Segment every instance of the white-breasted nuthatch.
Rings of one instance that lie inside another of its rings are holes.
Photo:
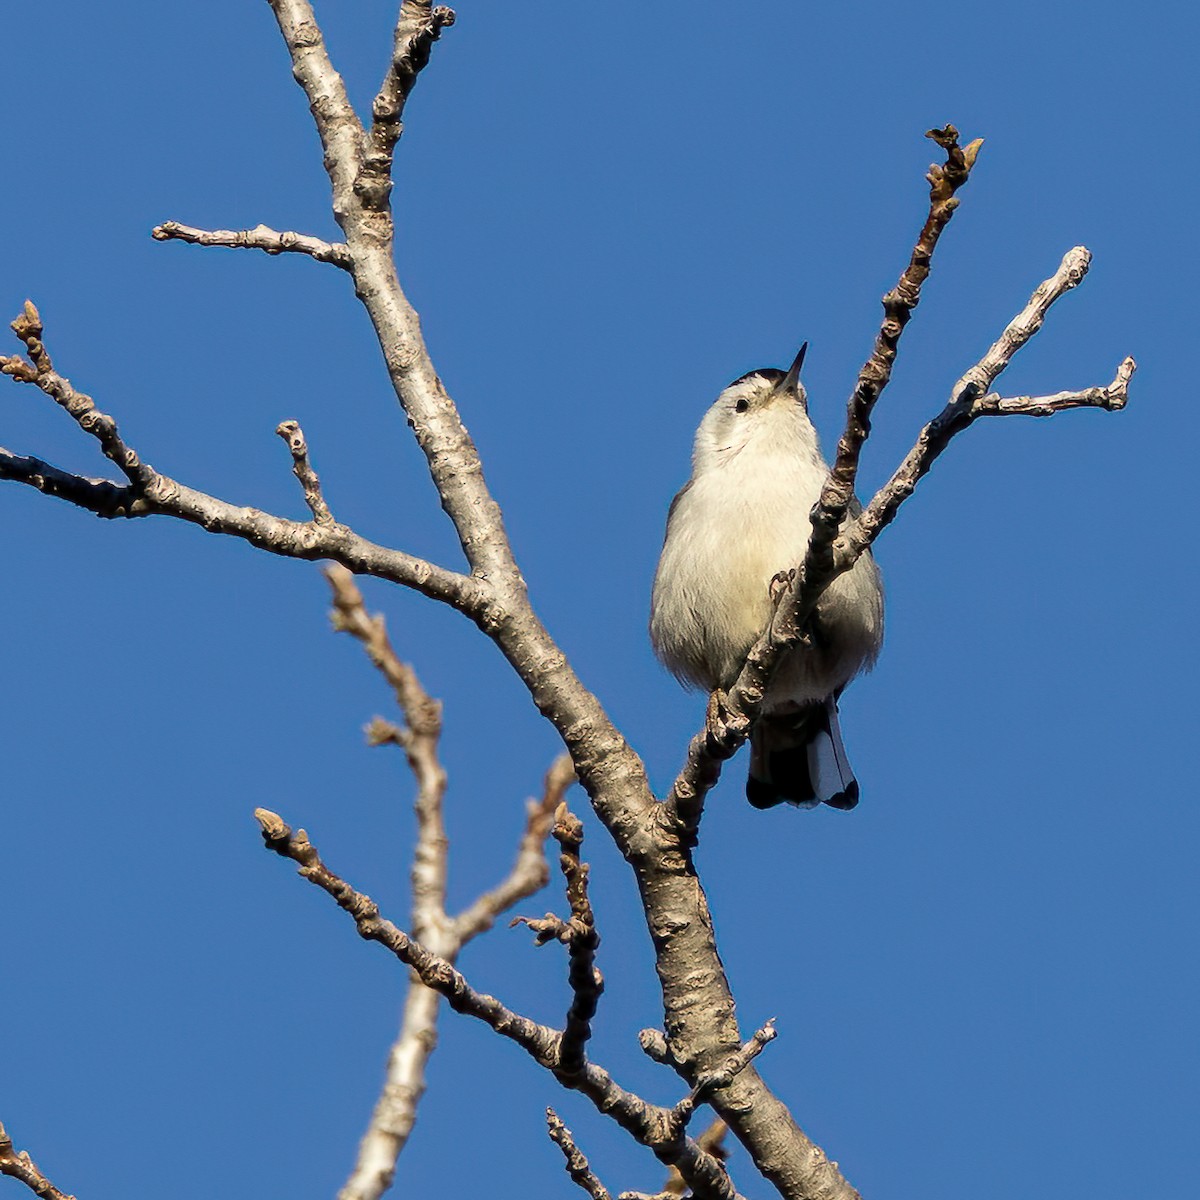
[[[710,690],[729,689],[772,615],[772,579],[802,562],[811,532],[810,514],[829,472],[807,411],[807,395],[798,378],[808,343],[804,343],[787,373],[772,367],[749,372],[726,388],[705,415],[695,437],[692,477],[672,502],[652,594],[650,632],[656,656],[683,682]],[[747,794],[751,803],[761,809],[786,801],[809,807],[821,802],[847,810],[858,802],[859,788],[847,760],[838,722],[837,699],[847,682],[875,661],[883,637],[882,581],[869,551],[848,571],[836,577],[815,605],[807,641],[786,653],[774,674],[753,732]]]

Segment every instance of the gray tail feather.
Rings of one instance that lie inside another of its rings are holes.
[[[824,702],[810,706],[795,714],[765,716],[758,722],[751,739],[751,757],[747,793],[750,803],[757,808],[767,808],[785,802],[811,808],[821,802],[845,811],[854,808],[859,800],[859,787],[849,763],[841,734],[835,697],[829,696]]]

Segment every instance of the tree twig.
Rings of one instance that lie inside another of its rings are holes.
[[[255,811],[267,848],[297,864],[300,875],[329,894],[354,920],[360,936],[383,945],[417,974],[423,984],[442,995],[456,1012],[476,1018],[526,1051],[540,1065],[552,1072],[562,1085],[579,1092],[666,1163],[677,1166],[698,1200],[736,1200],[737,1194],[722,1165],[683,1134],[672,1110],[652,1104],[617,1084],[606,1070],[589,1061],[573,1074],[559,1070],[562,1034],[510,1009],[493,996],[476,991],[455,967],[382,917],[376,904],[329,869],[303,830],[294,832],[277,814],[261,808]]]
[[[681,1129],[686,1128],[699,1104],[703,1103],[715,1090],[729,1086],[732,1081],[777,1035],[773,1019],[765,1023],[738,1051],[733,1054],[717,1069],[698,1078],[691,1092],[673,1107],[673,1118]]]
[[[485,618],[493,601],[486,584],[413,556],[372,543],[337,522],[294,522],[253,508],[238,506],[188,487],[153,469],[122,439],[115,419],[99,410],[90,396],[76,390],[70,381],[55,371],[42,339],[42,323],[36,308],[29,300],[12,327],[27,347],[29,362],[19,356],[0,356],[0,372],[40,389],[73,417],[80,428],[98,441],[104,454],[119,467],[129,482],[125,485],[73,474],[31,456],[20,456],[0,446],[0,479],[9,479],[61,498],[105,518],[131,518],[162,514],[196,524],[211,532],[237,537],[274,554],[306,560],[330,559],[357,573],[385,578],[455,607],[479,622]]]
[[[294,463],[293,472],[303,488],[306,502],[312,514],[314,522],[320,526],[334,525],[334,519],[323,496],[319,477],[309,461],[307,443],[299,423],[294,420],[286,420],[277,427],[276,432],[287,444]]]
[[[586,1156],[580,1150],[574,1140],[571,1132],[560,1119],[552,1107],[547,1107],[546,1116],[549,1136],[561,1150],[566,1161],[565,1166],[570,1178],[594,1200],[611,1200],[611,1195],[601,1182],[592,1172]]]
[[[394,150],[403,130],[402,119],[404,107],[420,72],[428,63],[434,42],[438,40],[442,31],[455,23],[455,12],[446,6],[433,6],[430,0],[403,0],[394,31],[391,65],[372,106],[372,123],[367,135],[367,146],[361,174],[356,184],[357,193],[367,208],[378,211],[385,207],[392,187],[391,173]]]
[[[551,829],[555,814],[570,786],[577,781],[569,754],[558,757],[546,773],[541,800],[528,802],[526,825],[514,864],[508,875],[494,888],[481,894],[475,901],[455,917],[452,922],[456,935],[465,941],[490,928],[499,916],[548,882],[549,873],[543,848],[545,840]]]
[[[665,1184],[661,1192],[649,1193],[629,1191],[621,1192],[617,1200],[681,1200],[688,1192],[688,1186],[676,1168],[671,1167]],[[729,1128],[722,1119],[716,1118],[696,1140],[698,1147],[723,1163],[728,1159],[728,1152],[724,1145],[724,1138]]]
[[[805,580],[832,579],[832,543],[845,520],[853,498],[860,454],[869,435],[871,414],[890,378],[901,335],[920,299],[921,288],[929,276],[933,254],[942,233],[959,205],[956,192],[966,184],[983,142],[980,138],[960,148],[957,129],[948,123],[943,129],[931,129],[925,134],[947,153],[944,165],[931,165],[927,178],[930,185],[930,203],[927,218],[896,286],[883,297],[884,317],[871,354],[863,366],[847,406],[847,418],[831,471],[812,514],[813,530],[800,574]],[[802,623],[807,613],[796,612],[793,618]]]
[[[695,1139],[699,1148],[723,1163],[728,1159],[728,1151],[723,1144],[728,1128],[726,1124],[720,1117],[714,1119],[711,1124]],[[676,1168],[672,1167],[662,1193],[671,1200],[677,1200],[685,1195],[688,1187]]]
[[[1015,316],[985,355],[958,380],[943,411],[923,428],[915,444],[888,482],[878,491],[861,515],[849,524],[834,547],[838,566],[855,560],[894,519],[900,507],[953,438],[981,416],[1026,415],[1048,416],[1075,407],[1099,407],[1113,412],[1126,406],[1129,382],[1137,366],[1132,358],[1123,359],[1110,386],[1038,398],[1020,397],[1005,399],[988,391],[1019,350],[1039,331],[1052,304],[1083,281],[1092,258],[1085,247],[1076,247],[1065,254],[1056,272],[1037,287],[1024,308]]]
[[[27,1152],[23,1151],[17,1152],[11,1138],[2,1123],[0,1123],[0,1175],[6,1175],[23,1183],[38,1196],[46,1200],[76,1200],[73,1196],[68,1195],[60,1190],[40,1171]]]
[[[591,1023],[604,987],[603,978],[595,966],[595,954],[600,942],[588,893],[589,866],[581,861],[580,852],[583,836],[583,825],[563,802],[558,808],[552,832],[561,847],[560,867],[564,876],[571,917],[565,922],[550,912],[543,918],[516,917],[512,924],[524,924],[535,931],[537,944],[542,945],[553,939],[561,942],[568,948],[569,966],[568,977],[572,995],[560,1047],[559,1069],[566,1074],[578,1073],[586,1062],[586,1044],[591,1036]]]
[[[263,224],[247,230],[205,230],[170,220],[152,228],[152,237],[159,241],[175,240],[202,246],[261,250],[270,255],[285,253],[304,254],[320,262],[330,263],[345,270],[349,268],[349,255],[345,243],[330,243],[312,236],[288,231],[277,231]]]
[[[32,301],[26,299],[22,313],[10,324],[13,331],[26,347],[29,363],[17,356],[0,356],[0,373],[9,375],[18,381],[35,385],[68,413],[83,431],[96,439],[103,453],[120,469],[134,489],[144,491],[154,482],[155,474],[121,438],[115,421],[97,408],[91,397],[75,389],[67,379],[54,370],[50,356],[42,340],[44,330],[40,315]]]
[[[531,804],[514,869],[502,887],[477,900],[473,922],[450,919],[445,910],[449,847],[443,817],[447,778],[437,750],[442,726],[441,705],[426,692],[414,669],[400,658],[389,640],[382,615],[370,616],[352,574],[340,566],[332,566],[325,573],[333,594],[333,626],[356,637],[377,669],[392,688],[405,721],[404,728],[377,717],[367,729],[372,744],[391,742],[402,747],[417,784],[417,837],[412,866],[412,928],[417,939],[452,965],[465,943],[489,927],[501,911],[545,885],[549,875],[544,848],[553,810],[575,776],[560,758],[547,773],[546,795],[540,804]],[[385,1081],[350,1174],[339,1193],[339,1200],[377,1200],[392,1183],[397,1160],[411,1133],[425,1086],[426,1065],[437,1043],[439,994],[416,979],[410,980],[400,1030],[389,1054]]]

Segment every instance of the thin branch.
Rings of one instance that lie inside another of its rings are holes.
[[[872,410],[890,379],[901,335],[919,301],[922,286],[929,275],[934,249],[959,204],[955,193],[966,184],[983,141],[978,139],[960,148],[957,129],[950,125],[925,133],[947,153],[944,165],[932,164],[926,177],[930,185],[928,214],[905,267],[895,287],[882,298],[884,316],[870,356],[862,367],[847,406],[847,416],[833,466],[811,515],[812,529],[804,560],[778,595],[770,631],[753,649],[731,695],[710,706],[705,729],[691,740],[685,766],[672,787],[667,806],[656,818],[677,826],[683,835],[693,839],[702,814],[704,797],[719,779],[721,766],[747,739],[772,671],[782,654],[801,639],[805,622],[818,598],[835,576],[832,546],[852,503],[860,453],[869,435]]]
[[[26,300],[22,314],[11,323],[11,328],[25,345],[30,361],[26,362],[18,356],[0,356],[0,373],[9,375],[20,382],[33,384],[50,397],[74,419],[81,429],[97,440],[104,455],[117,465],[133,487],[144,490],[154,479],[153,469],[142,463],[136,453],[123,442],[114,420],[97,409],[91,397],[75,389],[66,378],[56,372],[42,338],[44,331],[39,312],[31,300]]]
[[[372,663],[380,672],[393,690],[398,705],[410,730],[436,744],[441,732],[441,705],[425,691],[412,667],[399,658],[387,635],[386,623],[382,615],[369,616],[362,595],[351,573],[343,568],[335,566],[326,569],[325,574],[332,590],[334,607],[331,618],[336,631],[349,633],[360,641]]]
[[[73,505],[102,517],[111,518],[149,515],[150,511],[132,489],[109,480],[83,476],[63,470],[35,456],[21,455],[0,446],[0,478],[28,485],[46,495],[64,500]]]
[[[558,808],[552,833],[561,847],[560,867],[564,876],[571,917],[565,922],[551,913],[540,919],[520,917],[514,919],[513,924],[523,923],[535,931],[538,946],[556,939],[568,947],[569,965],[568,977],[573,996],[561,1041],[559,1067],[565,1074],[574,1074],[581,1070],[586,1062],[585,1046],[591,1035],[591,1023],[604,987],[603,978],[595,966],[595,954],[600,942],[588,893],[589,867],[579,858],[583,835],[583,825],[563,802]]]
[[[922,286],[929,275],[935,247],[958,206],[956,194],[968,181],[983,140],[978,139],[961,148],[958,143],[958,130],[950,123],[943,128],[930,130],[925,134],[946,152],[946,163],[929,167],[930,200],[928,214],[906,267],[896,285],[882,300],[885,314],[870,357],[863,366],[847,406],[847,418],[834,463],[812,515],[813,528],[802,569],[804,579],[814,579],[832,571],[831,545],[845,519],[854,494],[859,457],[870,432],[870,418],[878,398],[889,382],[901,335],[919,301]]]
[[[687,1194],[689,1189],[686,1182],[675,1167],[670,1167],[668,1178],[662,1191],[655,1193],[646,1193],[635,1191],[626,1191],[621,1193],[617,1200],[679,1200]],[[724,1145],[724,1139],[729,1127],[722,1119],[716,1118],[696,1140],[698,1147],[715,1158],[723,1164],[728,1159],[728,1151]]]
[[[916,443],[886,484],[878,491],[861,515],[848,525],[834,547],[839,569],[843,563],[852,564],[891,521],[953,437],[982,416],[1025,415],[1047,416],[1070,408],[1092,406],[1114,411],[1124,408],[1136,363],[1128,356],[1119,366],[1111,385],[1039,398],[1021,397],[1006,399],[987,391],[1019,351],[1041,327],[1051,305],[1083,280],[1090,263],[1090,254],[1085,247],[1076,247],[1066,253],[1056,272],[1037,287],[1021,312],[1017,314],[979,362],[972,366],[957,382],[943,411],[923,428]]]
[[[350,262],[348,247],[343,243],[330,243],[312,236],[288,231],[277,231],[263,224],[247,230],[205,230],[170,220],[154,227],[151,232],[153,239],[161,241],[176,240],[200,246],[257,249],[272,255],[295,253],[306,255],[320,262],[330,263],[345,270],[349,270]]]
[[[392,1183],[396,1162],[414,1126],[416,1110],[425,1089],[425,1065],[436,1046],[439,995],[414,978],[410,983],[399,1036],[390,1051],[385,1081],[350,1176],[339,1193],[339,1200],[377,1200]],[[530,802],[526,826],[514,868],[501,886],[481,897],[461,917],[448,920],[440,904],[444,903],[444,869],[437,885],[441,898],[436,910],[415,900],[422,888],[428,901],[436,886],[429,878],[418,881],[417,861],[423,856],[419,848],[414,865],[413,930],[447,961],[453,963],[464,944],[493,925],[497,915],[545,885],[549,876],[544,847],[555,809],[574,777],[569,758],[564,755],[551,767],[546,778],[546,794],[541,802]],[[369,728],[369,737],[378,744],[389,740],[408,750],[413,738],[411,732],[377,718]],[[423,821],[418,799],[418,817],[422,827],[419,842],[432,844],[444,833],[440,819]]]
[[[592,1173],[587,1159],[579,1149],[573,1138],[571,1131],[566,1127],[552,1107],[547,1107],[546,1116],[549,1136],[560,1148],[566,1161],[566,1169],[571,1179],[579,1186],[594,1200],[611,1200],[611,1195],[598,1178]]]
[[[303,488],[306,502],[317,525],[328,526],[336,523],[322,494],[319,477],[309,461],[307,444],[299,423],[294,420],[282,421],[275,431],[286,443],[294,461],[293,472]]]
[[[15,1150],[12,1140],[2,1123],[0,1123],[0,1175],[6,1175],[22,1182],[37,1195],[45,1200],[76,1200],[73,1196],[67,1195],[54,1186],[38,1168],[27,1152]]]
[[[433,45],[439,38],[442,30],[455,24],[455,12],[446,6],[434,7],[429,0],[404,0],[400,8],[393,38],[392,62],[372,106],[372,124],[367,136],[367,146],[361,174],[356,183],[356,192],[366,208],[378,211],[386,207],[392,187],[391,171],[395,147],[403,131],[402,118],[404,107],[421,71],[428,64]]]
[[[53,366],[42,340],[42,324],[36,308],[30,301],[12,326],[26,346],[30,361],[17,356],[0,356],[0,372],[41,389],[74,418],[80,428],[96,439],[105,455],[120,467],[129,482],[123,485],[66,472],[39,459],[0,448],[0,479],[14,480],[107,518],[131,518],[162,514],[202,526],[206,531],[237,537],[274,554],[306,560],[330,559],[357,573],[385,578],[455,607],[480,622],[486,619],[494,601],[486,584],[409,555],[368,541],[340,523],[294,522],[253,508],[238,506],[188,487],[156,471],[123,441],[115,419],[97,409],[91,397],[76,390]]]
[[[691,1092],[674,1106],[672,1113],[680,1129],[686,1128],[699,1104],[703,1104],[713,1092],[721,1088],[727,1088],[738,1074],[742,1072],[777,1035],[773,1019],[765,1023],[738,1051],[733,1054],[717,1069],[698,1078]]]
[[[526,824],[512,869],[498,886],[482,894],[453,920],[452,925],[455,935],[465,942],[492,927],[498,917],[514,905],[543,887],[550,879],[544,851],[544,843],[554,821],[554,814],[562,803],[566,792],[576,781],[573,765],[569,756],[564,754],[558,757],[546,773],[541,800],[528,802]]]
[[[973,417],[988,416],[1022,415],[1045,417],[1076,407],[1098,407],[1110,411],[1118,411],[1126,405],[1128,396],[1128,382],[1136,368],[1136,361],[1127,356],[1118,366],[1113,382],[1106,386],[1089,388],[1078,391],[1066,391],[1044,396],[1003,397],[997,393],[990,393],[971,404]]]
[[[403,728],[377,717],[367,729],[372,744],[394,743],[403,749],[417,784],[417,838],[411,875],[413,893],[412,928],[418,940],[451,964],[465,943],[491,925],[499,912],[544,885],[549,875],[544,848],[553,809],[574,777],[569,764],[559,760],[547,774],[547,791],[554,804],[531,805],[516,864],[503,890],[477,901],[476,920],[470,924],[448,918],[445,909],[449,846],[442,815],[447,779],[437,751],[442,727],[441,705],[427,693],[411,665],[402,661],[389,640],[382,615],[370,615],[352,574],[335,565],[325,572],[333,593],[333,626],[358,638],[371,661],[392,688],[407,725]],[[439,994],[415,979],[410,982],[400,1032],[389,1053],[386,1078],[349,1178],[339,1193],[339,1200],[376,1200],[392,1183],[396,1162],[412,1130],[418,1105],[425,1089],[425,1067],[437,1041]]]
[[[495,998],[475,991],[460,972],[380,915],[377,905],[328,869],[302,829],[294,833],[278,815],[262,808],[254,811],[268,848],[298,864],[300,875],[329,894],[354,920],[361,937],[380,943],[414,971],[427,986],[443,995],[455,1010],[480,1020],[527,1051],[541,1065],[552,1068],[557,1064],[558,1032],[511,1011]]]
[[[1039,331],[1053,302],[1082,282],[1091,260],[1085,247],[1075,247],[1065,255],[1057,271],[1036,288],[1025,308],[1011,321],[986,354],[959,379],[944,410],[923,428],[913,449],[859,516],[849,521],[828,549],[827,561],[808,575],[809,559],[782,596],[774,621],[750,653],[741,674],[728,695],[720,695],[710,704],[705,728],[691,739],[686,762],[657,818],[694,836],[705,796],[720,776],[721,764],[739,749],[759,708],[770,672],[778,658],[800,638],[800,628],[786,617],[787,605],[793,605],[792,612],[809,611],[835,576],[849,569],[889,523],[954,435],[982,416],[1025,415],[1046,416],[1075,407],[1099,407],[1115,412],[1127,403],[1129,381],[1137,365],[1131,357],[1122,361],[1111,385],[1049,396],[1005,398],[987,391],[1019,350]]]
[[[294,832],[277,814],[261,808],[255,811],[267,848],[297,864],[301,876],[328,893],[354,920],[360,936],[383,945],[417,974],[423,984],[442,995],[456,1012],[476,1018],[526,1051],[540,1065],[552,1072],[563,1086],[579,1092],[666,1163],[676,1165],[699,1200],[735,1200],[737,1194],[722,1165],[681,1132],[671,1110],[652,1104],[618,1085],[604,1069],[590,1062],[574,1074],[559,1070],[562,1034],[510,1009],[495,997],[476,991],[453,965],[379,915],[378,905],[328,869],[303,830]]]
[[[324,571],[333,595],[332,623],[336,631],[347,632],[359,640],[373,665],[390,685],[407,726],[401,735],[391,738],[402,746],[418,788],[414,808],[417,819],[417,837],[411,876],[413,892],[412,928],[419,939],[438,942],[438,952],[452,957],[461,947],[462,941],[449,936],[445,911],[448,841],[442,817],[447,778],[438,750],[442,727],[442,705],[425,691],[412,666],[401,660],[389,640],[383,615],[369,615],[352,573],[336,565]],[[378,722],[369,727],[378,735],[384,723]]]

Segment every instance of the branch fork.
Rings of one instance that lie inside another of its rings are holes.
[[[737,1194],[721,1162],[683,1134],[673,1110],[651,1104],[617,1084],[605,1070],[585,1060],[577,1071],[562,1070],[564,1034],[507,1008],[498,998],[476,991],[453,965],[381,916],[377,904],[327,868],[303,829],[294,832],[278,814],[261,808],[254,811],[267,848],[297,864],[301,876],[328,893],[353,919],[361,938],[381,943],[414,972],[425,986],[443,996],[455,1011],[478,1019],[525,1050],[537,1062],[552,1073],[563,1086],[578,1091],[666,1163],[677,1166],[698,1200],[736,1200]]]
[[[549,913],[542,919],[515,917],[511,925],[525,924],[535,932],[535,943],[540,946],[554,940],[562,942],[568,949],[569,963],[568,979],[573,995],[559,1047],[558,1071],[570,1076],[578,1074],[586,1063],[585,1046],[591,1035],[591,1020],[595,1015],[604,986],[603,977],[595,966],[595,954],[600,942],[588,893],[589,867],[580,858],[583,835],[582,823],[562,802],[557,809],[552,834],[561,847],[560,865],[565,881],[571,916],[567,922]]]

